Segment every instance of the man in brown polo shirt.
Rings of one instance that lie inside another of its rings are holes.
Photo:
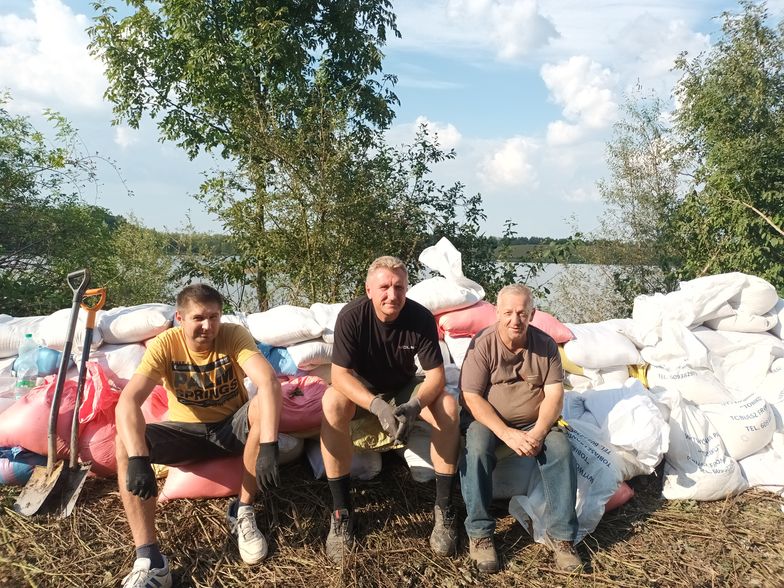
[[[557,425],[563,402],[563,372],[557,346],[550,336],[529,324],[534,314],[532,294],[527,287],[515,284],[504,287],[499,293],[497,301],[497,323],[475,335],[462,366],[460,384],[464,412],[463,427],[467,443],[459,467],[461,488],[467,512],[465,526],[469,539],[470,556],[483,572],[496,572],[499,566],[493,540],[495,521],[489,510],[493,495],[492,475],[498,460],[496,449],[536,459],[547,499],[547,532],[554,548],[556,568],[566,571],[579,571],[583,564],[573,545],[578,528],[575,510],[576,480],[569,441]]]

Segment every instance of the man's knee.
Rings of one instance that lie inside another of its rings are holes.
[[[456,428],[459,423],[459,416],[460,408],[457,399],[452,395],[444,391],[436,399],[431,406],[433,415],[440,428],[445,429]]]
[[[322,408],[324,419],[330,423],[349,422],[353,417],[357,406],[335,388],[329,387],[322,398]]]
[[[494,456],[497,443],[497,439],[492,431],[487,427],[477,421],[473,421],[468,428],[466,432],[466,447],[465,445],[466,455],[470,458],[485,458],[489,456]]]

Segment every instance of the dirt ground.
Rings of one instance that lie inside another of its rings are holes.
[[[271,556],[264,564],[248,568],[241,561],[224,521],[227,499],[175,500],[159,506],[157,522],[162,549],[171,560],[175,587],[286,586],[322,587],[508,586],[735,587],[784,587],[784,499],[775,495],[754,490],[714,503],[662,500],[660,479],[655,474],[630,481],[637,495],[623,507],[608,514],[578,548],[589,566],[582,575],[571,576],[554,571],[549,550],[534,542],[500,503],[497,509],[499,523],[495,541],[504,566],[498,574],[481,576],[469,561],[464,532],[457,558],[434,556],[428,546],[434,485],[412,482],[404,463],[394,454],[385,454],[383,472],[374,480],[354,485],[354,499],[357,512],[359,547],[342,568],[333,566],[324,556],[323,545],[328,530],[329,492],[325,481],[314,480],[303,462],[284,467],[282,486],[257,501],[257,520],[270,541]],[[0,586],[81,587],[117,586],[131,566],[135,555],[114,480],[89,479],[80,495],[75,514],[63,520],[45,517],[22,518],[10,508],[20,488],[0,486]],[[457,495],[458,512],[463,516],[463,505]]]

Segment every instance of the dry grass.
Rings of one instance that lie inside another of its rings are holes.
[[[714,503],[662,501],[656,476],[633,480],[638,495],[618,511],[609,514],[579,548],[591,567],[580,576],[570,576],[554,571],[547,548],[534,543],[503,507],[498,511],[499,525],[495,539],[505,567],[496,575],[481,577],[468,561],[464,535],[458,558],[434,557],[428,546],[434,485],[413,483],[400,460],[391,454],[384,458],[384,471],[375,481],[355,485],[355,505],[359,514],[360,547],[341,570],[330,565],[322,550],[328,528],[329,492],[324,482],[310,479],[307,466],[297,464],[284,469],[284,486],[260,500],[257,509],[259,526],[266,530],[273,554],[264,565],[249,567],[242,564],[224,523],[225,499],[173,501],[159,507],[157,520],[161,543],[172,564],[175,586],[192,587],[252,586],[344,586],[350,587],[450,586],[679,586],[784,586],[784,517],[779,496],[753,491]],[[133,548],[114,480],[88,480],[80,496],[75,514],[65,520],[20,517],[10,509],[19,488],[5,487],[0,490],[0,586],[116,586],[133,563]]]

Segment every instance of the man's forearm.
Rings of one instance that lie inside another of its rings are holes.
[[[418,391],[417,396],[422,407],[428,406],[438,398],[445,390],[445,378],[443,374],[443,368],[437,368],[426,372],[424,380]]]
[[[146,443],[145,432],[146,422],[143,414],[141,408],[129,402],[124,402],[118,405],[116,412],[116,420],[117,432],[124,446],[128,456],[145,456],[149,455],[149,450]]]
[[[375,397],[360,380],[349,371],[342,368],[340,373],[336,374],[334,365],[333,368],[333,376],[332,387],[334,388],[356,405],[368,410],[371,402]]]
[[[275,379],[267,382],[264,386],[260,387],[255,399],[258,403],[259,425],[259,443],[277,442],[282,400],[279,380]]]
[[[562,397],[558,396],[546,397],[540,405],[539,412],[536,422],[530,433],[540,441],[544,439],[561,414],[562,408]]]

